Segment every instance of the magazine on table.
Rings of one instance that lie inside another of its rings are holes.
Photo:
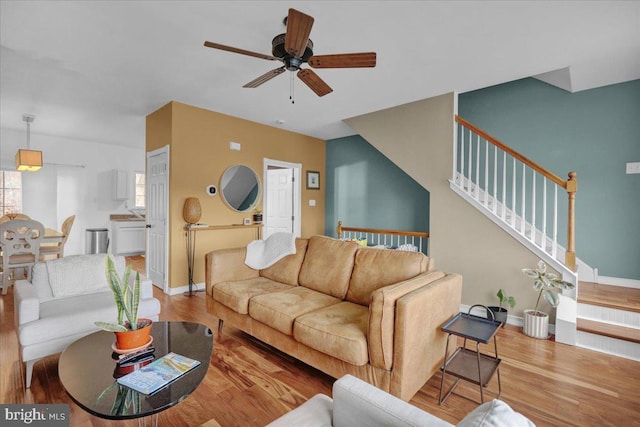
[[[118,383],[133,389],[144,394],[151,394],[167,385],[193,369],[200,365],[200,361],[196,360],[171,352],[145,366],[145,367],[117,379]]]

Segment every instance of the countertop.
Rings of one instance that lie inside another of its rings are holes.
[[[110,221],[122,222],[125,221],[138,221],[143,222],[147,221],[143,218],[140,218],[132,214],[111,214],[110,217]]]

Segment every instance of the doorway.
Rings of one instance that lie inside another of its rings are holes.
[[[275,232],[292,232],[299,238],[301,234],[301,188],[300,181],[302,164],[292,163],[269,159],[264,159],[264,175],[263,180],[264,184],[263,215],[263,238],[265,239]]]
[[[162,289],[167,294],[169,290],[167,277],[168,271],[168,213],[169,179],[169,146],[161,148],[147,153],[145,190],[146,194],[146,275],[152,280],[153,284]]]

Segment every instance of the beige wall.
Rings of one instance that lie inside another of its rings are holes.
[[[517,299],[517,307],[510,314],[521,316],[524,309],[533,308],[537,294],[532,288],[532,282],[519,271],[524,267],[535,268],[538,258],[450,189],[448,181],[452,174],[452,145],[454,128],[455,94],[447,94],[441,96],[404,105],[350,119],[345,121],[358,133],[427,189],[430,193],[430,251],[438,269],[463,274],[463,304],[497,305],[495,294],[500,287]],[[550,307],[544,303],[541,308],[549,312]]]
[[[244,218],[251,218],[252,212],[239,213],[229,208],[219,194],[213,197],[206,195],[206,185],[214,184],[219,187],[221,176],[228,167],[234,164],[241,164],[251,167],[257,174],[262,183],[264,158],[302,164],[302,222],[301,233],[304,238],[316,234],[323,234],[325,202],[324,187],[321,180],[321,190],[305,190],[304,179],[306,170],[325,171],[325,141],[314,138],[176,102],[172,102],[147,116],[147,152],[170,144],[170,188],[169,287],[175,287],[187,285],[187,269],[184,232],[183,205],[186,197],[197,197],[201,202],[202,214],[200,222],[212,225],[225,225],[242,223]],[[229,230],[197,231],[194,279],[196,283],[204,283],[204,254],[214,249],[243,246],[255,238],[255,230],[238,228]],[[230,151],[229,141],[241,143],[241,151]],[[310,207],[308,199],[316,199],[316,207]]]

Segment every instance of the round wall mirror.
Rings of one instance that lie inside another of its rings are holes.
[[[257,174],[250,168],[244,165],[233,165],[226,170],[222,177],[220,185],[222,197],[226,204],[233,209],[240,212],[245,212],[253,209],[259,200],[261,188]]]

